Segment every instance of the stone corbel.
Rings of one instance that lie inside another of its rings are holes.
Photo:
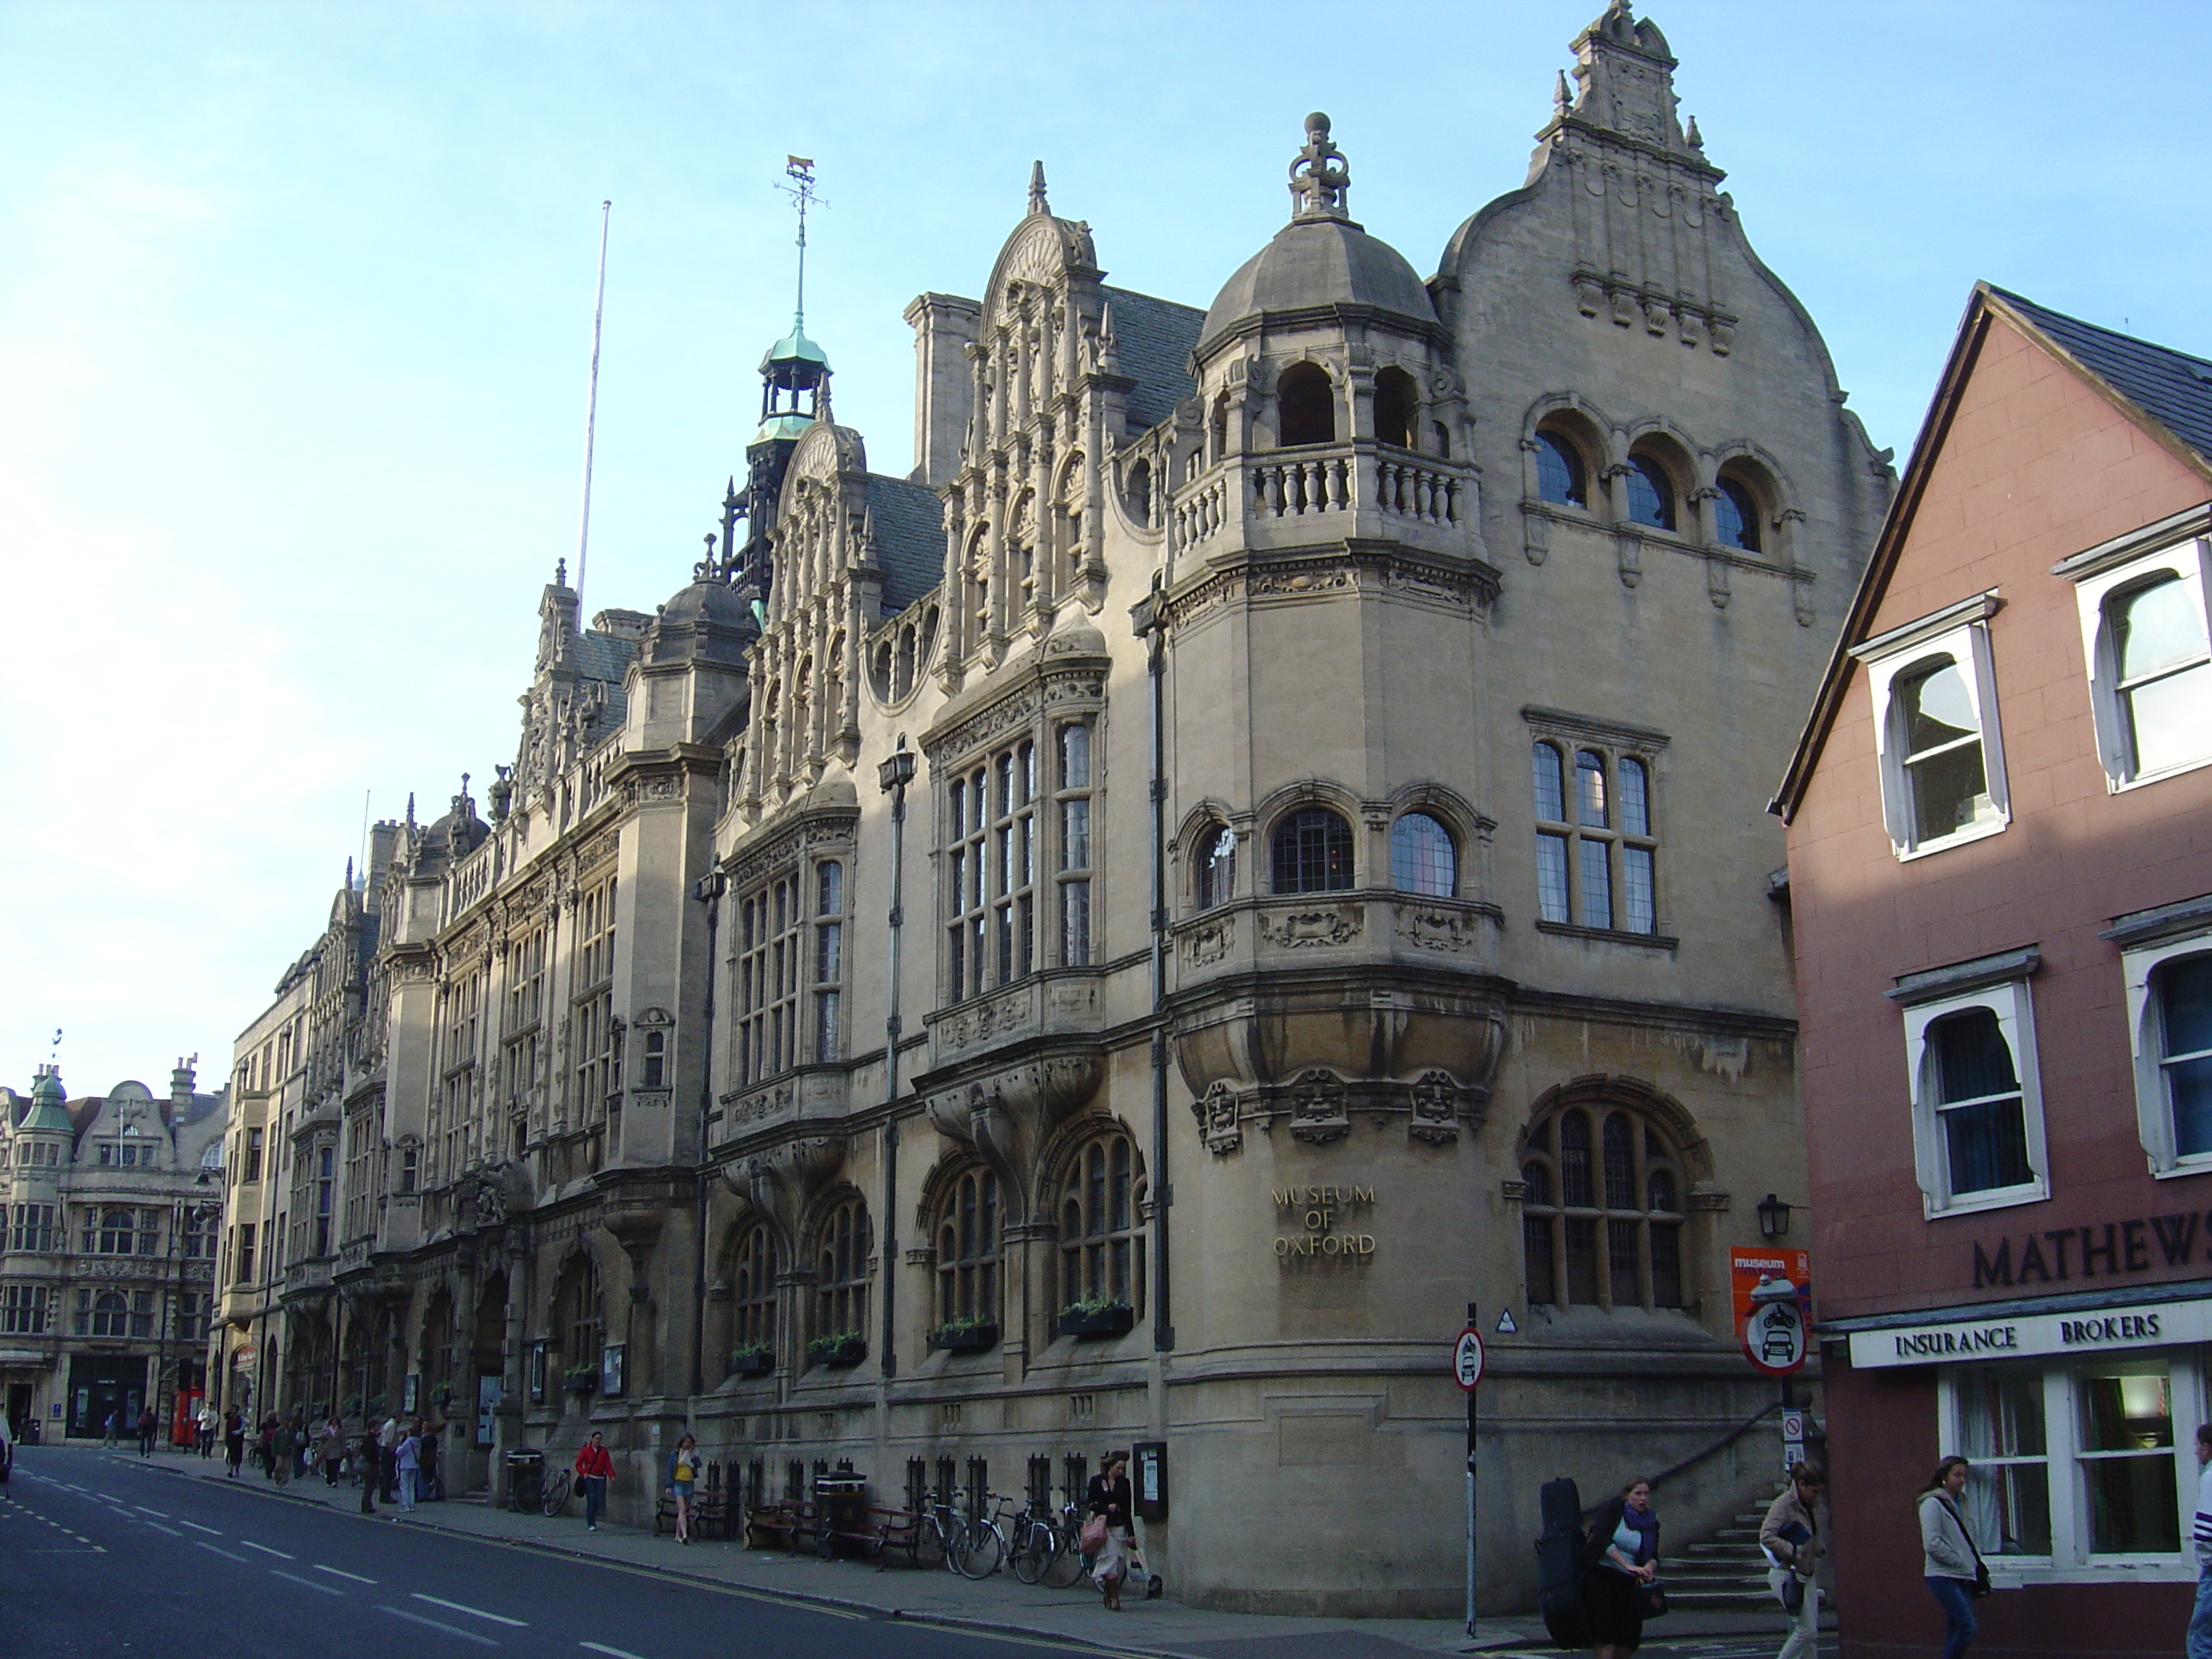
[[[781,1233],[786,1249],[794,1248],[805,1208],[844,1166],[847,1147],[842,1138],[821,1136],[785,1141],[746,1160],[741,1174],[732,1166],[724,1166],[724,1182],[741,1195]]]

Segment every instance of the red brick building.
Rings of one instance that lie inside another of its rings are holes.
[[[1844,1653],[1940,1650],[1942,1620],[1925,1589],[1911,1498],[1945,1453],[1972,1458],[1970,1514],[1999,1589],[1982,1603],[1977,1654],[2177,1652],[2191,1597],[2192,1428],[2212,1417],[2212,683],[2204,605],[2212,523],[2212,364],[2077,321],[1986,286],[1978,289],[1775,809],[1786,823]]]

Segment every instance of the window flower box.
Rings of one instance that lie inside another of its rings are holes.
[[[567,1368],[563,1374],[564,1385],[569,1391],[580,1395],[588,1395],[595,1391],[599,1380],[597,1365],[579,1364]]]
[[[1117,1336],[1128,1333],[1133,1327],[1133,1310],[1127,1303],[1084,1301],[1067,1305],[1059,1316],[1058,1328],[1060,1334],[1086,1339]]]
[[[858,1364],[867,1354],[866,1340],[858,1333],[846,1332],[812,1339],[808,1345],[809,1358],[814,1364],[834,1368],[848,1368]]]
[[[995,1346],[1000,1340],[1000,1329],[998,1322],[976,1320],[951,1321],[937,1328],[932,1334],[933,1345],[941,1350],[952,1352],[982,1352]]]
[[[730,1367],[732,1375],[750,1378],[763,1376],[770,1374],[774,1369],[775,1360],[772,1348],[764,1344],[738,1347],[730,1355]]]

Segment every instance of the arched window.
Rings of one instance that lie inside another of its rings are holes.
[[[596,1267],[588,1256],[579,1254],[565,1263],[556,1284],[554,1316],[555,1333],[561,1349],[564,1370],[585,1369],[597,1375],[604,1333],[603,1309]],[[446,1313],[450,1323],[450,1302]]]
[[[1540,431],[1534,439],[1539,498],[1548,502],[1588,507],[1587,473],[1580,453],[1570,440],[1550,431]]]
[[[129,1335],[129,1308],[127,1297],[119,1292],[108,1291],[98,1294],[94,1300],[90,1334],[98,1337],[124,1338]]]
[[[1674,487],[1666,471],[1655,459],[1640,455],[1631,457],[1626,479],[1628,514],[1631,521],[1672,532],[1678,526]]]
[[[134,1253],[136,1248],[135,1212],[128,1209],[106,1211],[101,1216],[96,1249],[99,1254],[127,1255]]]
[[[2168,573],[2160,580],[2125,591],[2106,601],[2104,613],[2120,723],[2128,750],[2128,769],[2136,776],[2154,772],[2202,757],[2212,730],[2212,650],[2208,650],[2208,630],[2199,602],[2190,584]]]
[[[2161,963],[2152,973],[2149,983],[2157,1037],[2156,1060],[2172,1124],[2175,1155],[2185,1158],[2212,1152],[2212,953],[2179,957]]]
[[[1090,1142],[1074,1157],[1068,1168],[1060,1203],[1060,1299],[1064,1307],[1081,1304],[1126,1305],[1141,1317],[1146,1281],[1146,1238],[1138,1217],[1142,1182],[1133,1142],[1127,1135],[1117,1133]]]
[[[1124,497],[1129,517],[1139,526],[1149,527],[1152,522],[1152,470],[1148,461],[1139,459],[1132,463],[1125,477]]]
[[[936,1236],[939,1326],[993,1324],[999,1321],[1000,1201],[996,1176],[986,1170],[974,1170],[963,1174],[954,1183],[940,1213]]]
[[[1717,544],[1755,552],[1760,549],[1759,514],[1755,499],[1743,483],[1724,477],[1718,482],[1717,493],[1713,499],[1714,538]]]
[[[1195,895],[1197,908],[1202,910],[1229,902],[1235,895],[1237,838],[1233,830],[1225,825],[1216,825],[1200,837],[1196,865]]]
[[[1575,1105],[1553,1111],[1533,1127],[1526,1142],[1522,1173],[1525,1290],[1530,1305],[1676,1308],[1686,1305],[1680,1194],[1682,1174],[1679,1158],[1656,1124],[1627,1107]]]
[[[1946,836],[1996,815],[1988,790],[1979,719],[1972,687],[1956,660],[1948,655],[1920,666],[1899,679],[1892,693],[1890,715],[1901,761],[1913,845]]]
[[[641,1087],[650,1090],[664,1087],[665,1079],[666,1033],[660,1030],[651,1030],[644,1033]]]
[[[737,1349],[774,1349],[775,1321],[777,1252],[774,1237],[764,1223],[756,1222],[744,1233],[736,1250],[732,1285],[733,1320],[733,1346]]]
[[[1425,812],[1411,811],[1400,815],[1391,827],[1390,848],[1393,886],[1398,890],[1431,896],[1454,896],[1456,884],[1455,847],[1449,830],[1438,819]]]
[[[816,1252],[815,1339],[844,1336],[865,1337],[867,1325],[869,1231],[865,1205],[856,1197],[841,1200],[823,1217]]]
[[[1272,837],[1272,887],[1278,895],[1350,890],[1352,884],[1352,840],[1350,827],[1340,814],[1324,807],[1308,807],[1293,813],[1277,826]]]
[[[1382,369],[1376,377],[1373,407],[1376,439],[1380,442],[1406,448],[1414,448],[1419,396],[1413,379],[1402,369],[1394,367]]]
[[[2024,1097],[2013,1052],[1995,1009],[1977,1006],[1943,1016],[1929,1024],[1924,1039],[1923,1064],[1933,1086],[1924,1091],[1931,1099],[1952,1195],[2027,1185],[2036,1178],[2029,1160]]]
[[[1284,447],[1332,443],[1336,440],[1336,414],[1334,387],[1327,373],[1316,365],[1300,362],[1285,370],[1277,384],[1277,398],[1279,443]]]
[[[1213,403],[1209,427],[1209,455],[1211,459],[1218,462],[1227,454],[1230,417],[1230,398],[1226,391],[1218,394]]]

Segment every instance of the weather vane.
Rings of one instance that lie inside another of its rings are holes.
[[[50,1065],[58,1066],[58,1047],[64,1034],[62,1028],[56,1028],[50,1047]]]
[[[787,155],[786,173],[793,182],[778,187],[792,198],[797,212],[798,280],[795,313],[798,331],[803,331],[806,216],[811,207],[829,204],[816,193],[813,170],[815,164],[812,159]]]

